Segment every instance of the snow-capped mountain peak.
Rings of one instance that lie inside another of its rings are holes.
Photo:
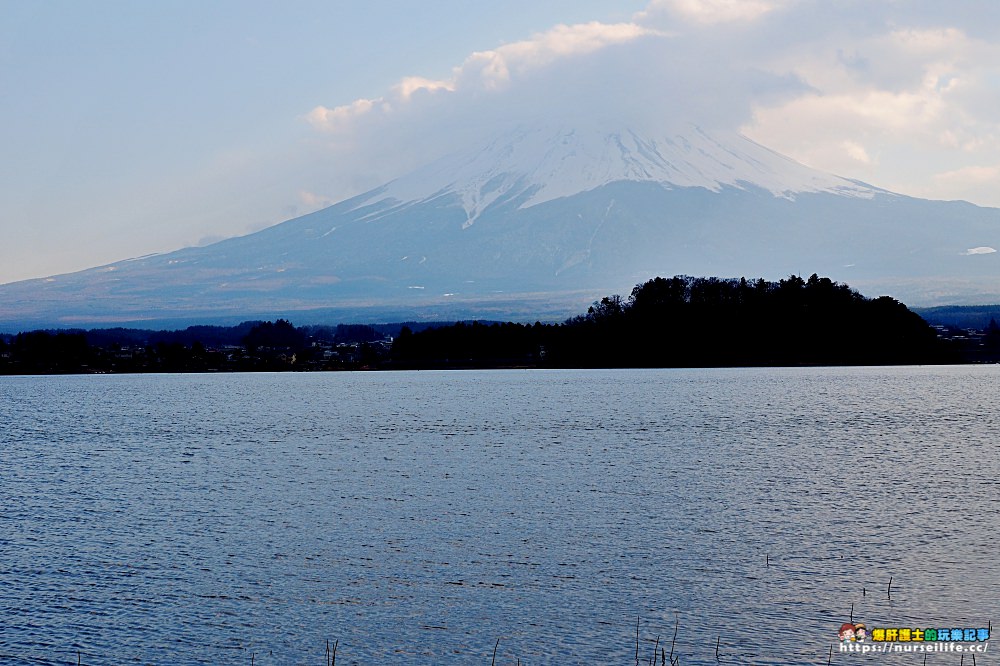
[[[484,210],[497,201],[516,199],[523,208],[588,191],[617,181],[652,182],[667,187],[699,187],[718,192],[724,187],[758,187],[784,198],[793,198],[797,192],[825,192],[854,197],[871,198],[877,190],[867,185],[814,170],[770,150],[735,132],[711,135],[696,126],[692,125],[650,136],[628,128],[533,127],[519,129],[496,136],[481,150],[450,155],[395,181],[380,191],[380,196],[402,203],[422,202],[448,195],[457,196],[468,217],[467,226],[473,223]]]

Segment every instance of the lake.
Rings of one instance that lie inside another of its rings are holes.
[[[1,377],[0,392],[0,663],[9,664],[77,664],[155,664],[323,664],[327,641],[338,641],[337,664],[490,664],[497,643],[497,664],[635,664],[637,617],[643,664],[658,643],[687,664],[827,664],[841,624],[853,618],[872,627],[987,627],[1000,600],[997,534],[1000,527],[1000,367],[959,367],[386,372],[356,373]],[[922,664],[920,656],[907,654],[876,657],[889,663]],[[959,664],[958,655],[931,654],[928,664]],[[860,656],[836,652],[831,663],[856,663]]]

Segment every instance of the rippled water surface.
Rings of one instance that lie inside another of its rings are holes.
[[[76,663],[78,649],[85,664],[250,664],[323,664],[327,639],[339,641],[337,664],[489,664],[498,638],[497,662],[634,664],[637,616],[644,664],[658,636],[686,664],[717,663],[735,664],[826,664],[840,624],[852,617],[873,626],[988,626],[1000,600],[999,370],[995,367],[534,371],[32,377],[0,377],[0,662],[16,664]],[[888,663],[923,663],[916,655],[874,657]],[[956,655],[930,655],[927,664],[960,663]],[[853,663],[862,658],[834,653],[832,663]]]

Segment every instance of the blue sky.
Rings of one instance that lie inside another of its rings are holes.
[[[527,118],[595,109],[652,123],[668,114],[738,128],[749,137],[810,165],[907,194],[1000,206],[1000,11],[991,0],[943,3],[918,0],[644,0],[637,2],[582,0],[292,2],[28,2],[0,0],[0,143],[3,147],[0,176],[0,282],[60,273],[257,230],[375,186],[485,130],[495,118],[523,115]]]

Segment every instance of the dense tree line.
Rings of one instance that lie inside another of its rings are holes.
[[[807,281],[796,275],[780,281],[688,277],[657,278],[636,286],[627,299],[615,294],[592,304],[587,313],[559,325],[461,324],[414,333],[404,330],[394,343],[392,357],[397,367],[440,367],[510,365],[522,364],[561,367],[665,367],[752,365],[933,363],[957,360],[925,321],[888,296],[869,300],[847,286],[813,274]]]
[[[119,327],[78,331],[68,331],[74,333],[83,333],[88,344],[95,347],[150,345],[156,346],[161,343],[168,345],[181,345],[189,348],[196,343],[211,347],[240,344],[242,339],[255,327],[265,322],[260,321],[246,321],[233,326],[213,326],[205,325],[191,326],[177,330],[158,330],[132,329]],[[59,331],[48,331],[53,334]]]
[[[298,328],[280,318],[277,322],[246,322],[234,327],[191,327],[181,331],[146,331],[120,328],[85,331],[33,331],[0,337],[0,374],[32,374],[247,371],[320,370],[372,368],[384,361],[387,354],[386,337],[369,326],[308,327]]]
[[[116,328],[90,331],[36,331],[0,337],[0,373],[21,374],[91,372],[171,372],[461,367],[647,367],[935,363],[1000,358],[1000,327],[994,321],[971,353],[968,348],[949,347],[924,320],[890,297],[868,299],[847,286],[813,274],[807,281],[795,275],[780,281],[688,277],[657,278],[636,286],[627,298],[614,294],[594,303],[586,313],[559,324],[536,324],[463,322],[445,325],[353,325],[296,327],[288,321],[247,322],[234,327],[193,327],[180,331],[140,331]],[[399,331],[389,353],[384,336]]]
[[[88,345],[84,334],[77,332],[62,332],[54,334],[43,331],[34,331],[19,334],[7,340],[0,339],[0,368],[25,374],[78,372],[89,367],[94,358],[93,349]]]

